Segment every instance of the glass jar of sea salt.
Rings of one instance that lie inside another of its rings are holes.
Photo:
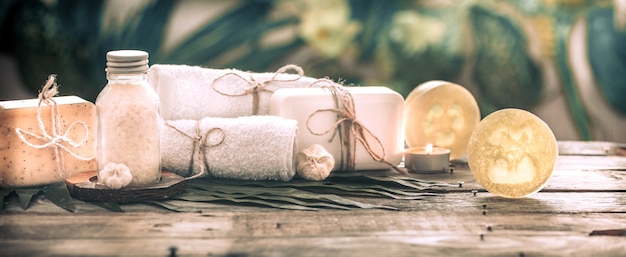
[[[145,185],[159,181],[161,177],[160,154],[160,136],[159,131],[160,123],[158,94],[150,87],[147,81],[148,61],[148,52],[133,50],[108,51],[106,72],[108,83],[96,98],[96,106],[98,119],[97,158],[98,171],[102,171],[106,167],[120,167],[120,163],[128,167],[114,172],[131,172],[132,178],[130,185]],[[111,163],[116,164],[106,166]]]

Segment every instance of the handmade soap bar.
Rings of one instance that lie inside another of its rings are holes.
[[[338,112],[332,111],[337,109],[336,103],[332,94],[327,88],[313,87],[309,88],[286,88],[277,90],[270,98],[269,114],[297,120],[298,124],[298,152],[314,144],[319,144],[335,157],[334,171],[341,169],[342,157],[342,144],[336,131],[337,116]],[[383,146],[386,153],[387,162],[393,165],[397,165],[401,162],[403,147],[403,116],[404,104],[403,97],[396,92],[386,87],[372,86],[365,87],[343,87],[352,95],[357,125],[372,133],[365,132],[364,136],[372,151],[379,155],[383,155]],[[374,160],[362,143],[357,140],[354,146],[355,152],[355,170],[390,169],[389,164]],[[344,151],[350,150],[344,147]]]
[[[405,132],[406,144],[410,147],[423,147],[429,144],[445,148],[450,150],[450,158],[453,159],[459,158],[465,154],[470,135],[480,120],[480,114],[478,105],[472,94],[466,89],[460,85],[445,81],[428,81],[415,88],[407,97],[405,104]]]
[[[558,145],[554,135],[548,125],[535,115],[525,110],[511,108],[499,110],[490,114],[480,121],[470,138],[467,150],[468,164],[476,181],[491,193],[508,198],[519,198],[527,196],[539,191],[546,185],[553,172],[558,156]]]
[[[95,157],[89,161],[76,159],[72,154],[87,158],[95,156],[96,115],[94,104],[75,96],[53,97],[57,103],[59,114],[59,127],[63,133],[56,135],[53,130],[50,106],[42,105],[40,112],[42,122],[46,132],[42,131],[37,118],[37,107],[40,99],[5,101],[0,102],[0,187],[18,187],[51,184],[60,181],[74,174],[86,171],[92,171],[96,169]],[[18,129],[22,135],[25,141],[18,135]],[[71,146],[70,141],[76,144]]]

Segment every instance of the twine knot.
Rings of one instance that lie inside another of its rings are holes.
[[[38,95],[39,102],[37,108],[36,115],[41,135],[36,134],[21,128],[16,128],[15,130],[22,142],[31,147],[39,149],[51,147],[54,149],[56,164],[60,176],[64,178],[64,158],[62,150],[68,153],[73,157],[79,160],[87,161],[95,158],[95,156],[87,157],[83,157],[69,149],[64,143],[68,144],[75,148],[81,147],[87,142],[89,129],[87,124],[82,121],[75,121],[70,124],[64,132],[62,128],[58,105],[53,98],[58,94],[58,87],[55,74],[51,74],[42,89]],[[49,134],[41,115],[43,105],[50,106],[51,134]],[[82,126],[85,132],[84,136],[78,139],[74,139],[69,136],[76,126]],[[34,138],[41,142],[33,143],[29,142],[29,138]]]
[[[191,159],[188,169],[188,179],[192,179],[204,176],[210,173],[210,169],[208,167],[208,163],[206,155],[206,151],[208,148],[217,146],[223,143],[225,139],[225,134],[221,128],[212,128],[203,133],[200,128],[200,121],[196,121],[194,130],[194,134],[188,134],[165,120],[165,125],[179,132],[193,141],[193,147]],[[213,142],[208,141],[215,132],[219,136],[217,140]],[[196,163],[201,163],[199,167],[199,172],[195,172]],[[191,176],[192,174],[196,175]]]
[[[304,73],[301,67],[291,64],[284,66],[277,70],[269,80],[262,81],[258,81],[249,73],[247,73],[248,79],[239,73],[233,72],[229,72],[217,77],[212,81],[211,86],[213,90],[222,95],[234,97],[252,94],[253,101],[252,106],[252,115],[258,115],[260,93],[264,91],[267,92],[273,92],[275,91],[266,87],[273,82],[291,82],[296,81],[303,77]],[[246,82],[248,85],[242,92],[236,93],[231,93],[225,92],[217,87],[217,83],[216,82],[229,76],[234,76]],[[288,79],[278,79],[279,74],[288,74],[289,69],[295,71],[297,76],[296,78]]]

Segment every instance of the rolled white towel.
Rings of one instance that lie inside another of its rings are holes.
[[[161,162],[162,168],[186,177],[193,176],[210,176],[224,178],[246,180],[275,180],[288,181],[292,179],[295,174],[295,157],[297,129],[296,120],[282,118],[274,116],[247,116],[236,118],[214,118],[210,117],[199,120],[170,120],[165,122],[161,131]]]
[[[237,117],[253,115],[267,115],[269,111],[269,100],[273,92],[280,88],[299,88],[306,87],[318,79],[303,76],[303,72],[301,68],[295,65],[286,65],[274,73],[262,73],[246,72],[234,69],[213,69],[196,66],[155,64],[151,66],[148,75],[149,82],[159,95],[161,104],[161,116],[167,120],[191,119],[196,120],[206,117]]]

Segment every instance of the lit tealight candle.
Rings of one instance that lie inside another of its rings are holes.
[[[413,171],[419,173],[445,173],[449,172],[450,149],[435,147],[431,144],[429,144],[424,147],[414,147],[406,149],[405,154],[405,166],[409,171]]]

